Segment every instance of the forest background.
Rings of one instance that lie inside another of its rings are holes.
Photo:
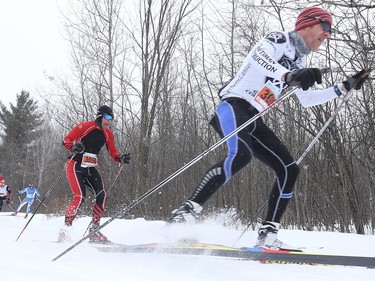
[[[122,168],[111,160],[104,147],[101,152],[99,169],[106,185],[108,197],[106,215],[111,216],[143,195],[198,155],[221,139],[207,123],[219,101],[217,90],[235,75],[244,58],[254,44],[271,31],[292,30],[298,13],[305,7],[317,5],[330,11],[334,16],[334,29],[331,37],[318,52],[309,56],[309,67],[331,67],[334,71],[324,76],[322,88],[332,85],[361,69],[374,67],[375,49],[375,6],[373,1],[337,1],[173,0],[134,0],[132,4],[119,0],[84,0],[70,2],[68,8],[61,10],[65,36],[71,47],[70,75],[54,75],[49,77],[54,89],[47,92],[24,89],[18,94],[16,103],[8,106],[0,102],[0,172],[14,192],[32,181],[39,188],[43,197],[50,189],[44,205],[38,212],[62,215],[71,197],[70,189],[64,175],[64,163],[68,154],[61,144],[64,136],[79,122],[94,119],[98,105],[106,104],[114,108],[115,118],[112,127],[120,153],[131,152],[132,164]],[[283,219],[283,225],[308,230],[314,229],[337,230],[344,232],[373,233],[375,229],[375,155],[374,80],[370,79],[352,98],[300,164],[301,171],[292,200]],[[240,172],[205,205],[205,215],[224,210],[232,210],[234,220],[249,222],[267,199],[274,177],[273,171],[254,158],[252,163]],[[284,142],[297,160],[337,107],[340,100],[307,109],[302,108],[293,96],[263,117]],[[206,170],[225,155],[225,146],[222,145],[138,203],[125,217],[144,217],[150,219],[164,219],[189,196]],[[81,215],[90,215],[93,197],[90,193],[80,211]],[[14,197],[13,206],[19,204]]]

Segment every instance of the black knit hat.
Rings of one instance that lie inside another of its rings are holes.
[[[103,114],[107,114],[113,117],[114,119],[114,114],[112,109],[108,106],[107,105],[103,105],[99,107],[97,113],[97,117],[103,116]]]

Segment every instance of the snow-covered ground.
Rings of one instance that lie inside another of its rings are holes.
[[[52,259],[69,247],[72,243],[56,243],[58,233],[63,223],[63,217],[50,217],[39,214],[34,217],[17,242],[16,239],[27,222],[22,213],[15,217],[4,211],[0,215],[0,248],[1,280],[56,281],[68,281],[119,280],[144,281],[148,280],[159,281],[235,281],[239,280],[296,281],[338,280],[343,281],[364,280],[375,281],[375,269],[355,267],[265,264],[254,261],[246,261],[220,257],[149,253],[142,254],[128,253],[106,253],[98,251],[94,246],[85,241],[53,263]],[[244,228],[237,229],[225,227],[216,220],[208,220],[201,224],[167,226],[161,221],[147,221],[142,218],[131,220],[116,219],[101,231],[114,242],[133,244],[157,242],[174,242],[183,239],[196,239],[200,242],[238,246],[252,246],[256,238],[256,231],[247,231],[235,245]],[[307,247],[308,251],[335,254],[360,255],[375,256],[375,235],[366,235],[344,234],[329,232],[310,232],[295,230],[280,230],[280,239],[287,243],[302,247]],[[74,243],[81,238],[90,222],[90,218],[84,217],[75,221],[73,228]]]

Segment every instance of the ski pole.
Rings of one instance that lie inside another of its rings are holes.
[[[13,207],[9,204],[6,204],[9,209],[13,212],[14,212],[14,211]]]
[[[264,204],[259,208],[258,212],[254,215],[252,219],[245,229],[244,229],[240,235],[234,243],[233,246],[235,246],[245,233],[254,222],[260,214],[265,208],[268,204],[269,200],[266,200]]]
[[[64,165],[64,167],[61,171],[56,179],[53,183],[40,202],[32,215],[24,227],[21,231],[16,240],[17,241],[25,230],[35,215],[43,203],[46,198],[47,198],[49,194],[54,188],[60,179],[64,172],[66,168],[70,163],[75,155],[74,153],[69,159],[68,163]]]
[[[43,206],[47,208],[47,205],[42,202],[37,196],[36,198]]]
[[[332,121],[346,104],[349,100],[353,94],[353,89],[352,89],[347,93],[345,95],[342,101],[336,109],[320,130],[315,137],[310,143],[309,145],[300,157],[296,162],[298,166],[304,158],[324,132],[330,124]],[[368,77],[372,70],[373,69],[366,69],[366,70],[362,75],[363,78]]]
[[[126,164],[121,164],[121,167],[115,177],[110,186],[106,192],[108,194],[112,189],[114,185],[121,173],[125,165]]]
[[[176,171],[138,198],[128,205],[124,207],[108,220],[93,231],[79,240],[74,244],[58,255],[51,261],[55,261],[76,247],[95,233],[103,228],[117,218],[118,218],[129,212],[132,208],[159,189],[171,180],[186,170],[205,156],[217,148],[231,137],[236,134],[242,130],[250,124],[262,116],[271,109],[279,104],[293,94],[297,87],[292,88],[292,89],[270,104],[270,106],[266,108],[262,111],[255,115],[233,131],[224,137],[216,143],[200,154],[192,160]]]
[[[342,101],[330,117],[326,122],[321,129],[316,135],[309,145],[296,162],[297,165],[299,165],[318,140],[330,124],[340,111],[345,105],[348,101],[352,95],[352,91],[348,92]]]

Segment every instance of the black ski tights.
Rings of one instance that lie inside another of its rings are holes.
[[[275,171],[276,177],[269,198],[268,210],[266,220],[271,221],[279,222],[292,195],[294,185],[299,173],[299,169],[286,147],[268,126],[266,126],[260,117],[257,120],[229,139],[226,143],[228,152],[225,159],[219,162],[210,168],[204,176],[189,199],[202,205],[222,186],[229,181],[232,176],[248,164],[253,156],[259,159]],[[230,101],[223,100],[219,105],[216,111],[215,124],[215,128],[221,136],[227,135],[239,126],[254,116],[257,112],[253,107],[246,102],[242,100],[231,99]]]

